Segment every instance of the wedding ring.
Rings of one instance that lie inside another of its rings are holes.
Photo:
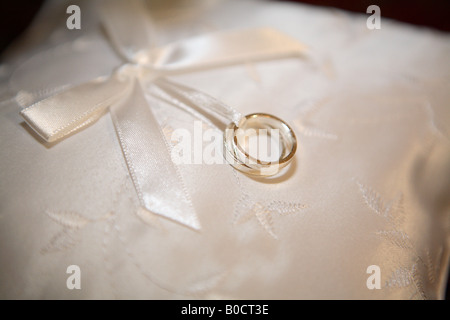
[[[235,168],[249,175],[262,176],[271,176],[276,174],[292,160],[297,148],[297,143],[295,135],[292,129],[282,120],[272,115],[261,113],[254,113],[241,118],[237,124],[233,122],[229,124],[225,131],[224,138],[224,154],[228,162]]]

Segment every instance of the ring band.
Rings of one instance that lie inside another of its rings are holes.
[[[297,142],[296,137],[291,127],[282,120],[272,115],[261,113],[254,113],[241,118],[237,125],[233,122],[229,124],[225,132],[224,139],[225,156],[228,162],[235,168],[247,174],[258,176],[271,176],[276,174],[292,160],[297,148]],[[266,141],[265,158],[261,156],[261,152],[264,148],[264,141]],[[270,144],[271,153],[267,156],[267,148]],[[261,140],[264,135],[266,140]]]

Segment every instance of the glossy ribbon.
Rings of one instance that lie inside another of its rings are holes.
[[[122,1],[109,4],[105,11],[102,21],[111,42],[118,53],[125,60],[124,64],[112,72],[110,76],[95,79],[44,99],[22,110],[21,114],[29,125],[44,139],[50,142],[57,141],[85,127],[99,118],[108,110],[111,114],[130,173],[141,205],[148,210],[194,229],[200,229],[200,224],[178,170],[171,160],[169,147],[145,97],[143,88],[150,85],[158,90],[161,98],[169,99],[183,105],[191,104],[226,120],[237,122],[241,116],[238,112],[209,96],[195,90],[173,83],[165,77],[169,75],[234,64],[240,64],[262,60],[298,56],[305,52],[305,47],[297,41],[271,29],[258,29],[210,34],[177,42],[160,47],[154,48],[151,43],[151,22],[140,1]]]

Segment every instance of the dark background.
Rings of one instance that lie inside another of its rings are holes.
[[[283,1],[305,3],[315,5],[333,7],[360,13],[365,13],[368,6],[373,4],[379,6],[381,10],[381,16],[417,25],[429,27],[443,31],[450,31],[450,0],[353,0],[278,0]],[[44,1],[42,0],[9,0],[11,1],[0,0],[0,55],[28,26]],[[447,284],[446,300],[450,300],[450,275]]]
[[[444,31],[450,31],[450,0],[316,0],[284,0],[290,2],[309,3],[307,4],[335,7],[358,13],[366,13],[367,7],[371,5],[378,5],[381,10],[381,16],[417,25],[432,27]]]
[[[379,6],[381,10],[381,16],[391,18],[413,24],[431,27],[443,31],[450,31],[450,0],[314,0],[282,0],[290,2],[301,2],[314,5],[329,6],[343,9],[354,12],[365,13],[368,6],[374,4]],[[40,0],[0,0],[0,55],[7,46],[19,35],[24,31],[44,1]]]

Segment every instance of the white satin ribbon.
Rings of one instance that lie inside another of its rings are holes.
[[[141,205],[148,210],[194,229],[201,229],[200,224],[179,172],[171,160],[169,147],[144,95],[142,84],[150,83],[171,100],[184,105],[191,104],[203,110],[230,122],[239,120],[241,114],[210,96],[167,80],[164,76],[186,72],[192,72],[205,68],[215,68],[226,65],[239,64],[261,60],[303,55],[306,49],[304,45],[272,29],[257,29],[241,31],[216,33],[176,42],[159,48],[152,48],[150,38],[151,26],[145,10],[139,1],[122,1],[108,7],[103,19],[103,23],[113,45],[126,62],[109,76],[95,79],[42,100],[22,110],[21,114],[27,123],[44,139],[50,142],[57,141],[95,121],[109,109],[119,138],[123,153]]]

